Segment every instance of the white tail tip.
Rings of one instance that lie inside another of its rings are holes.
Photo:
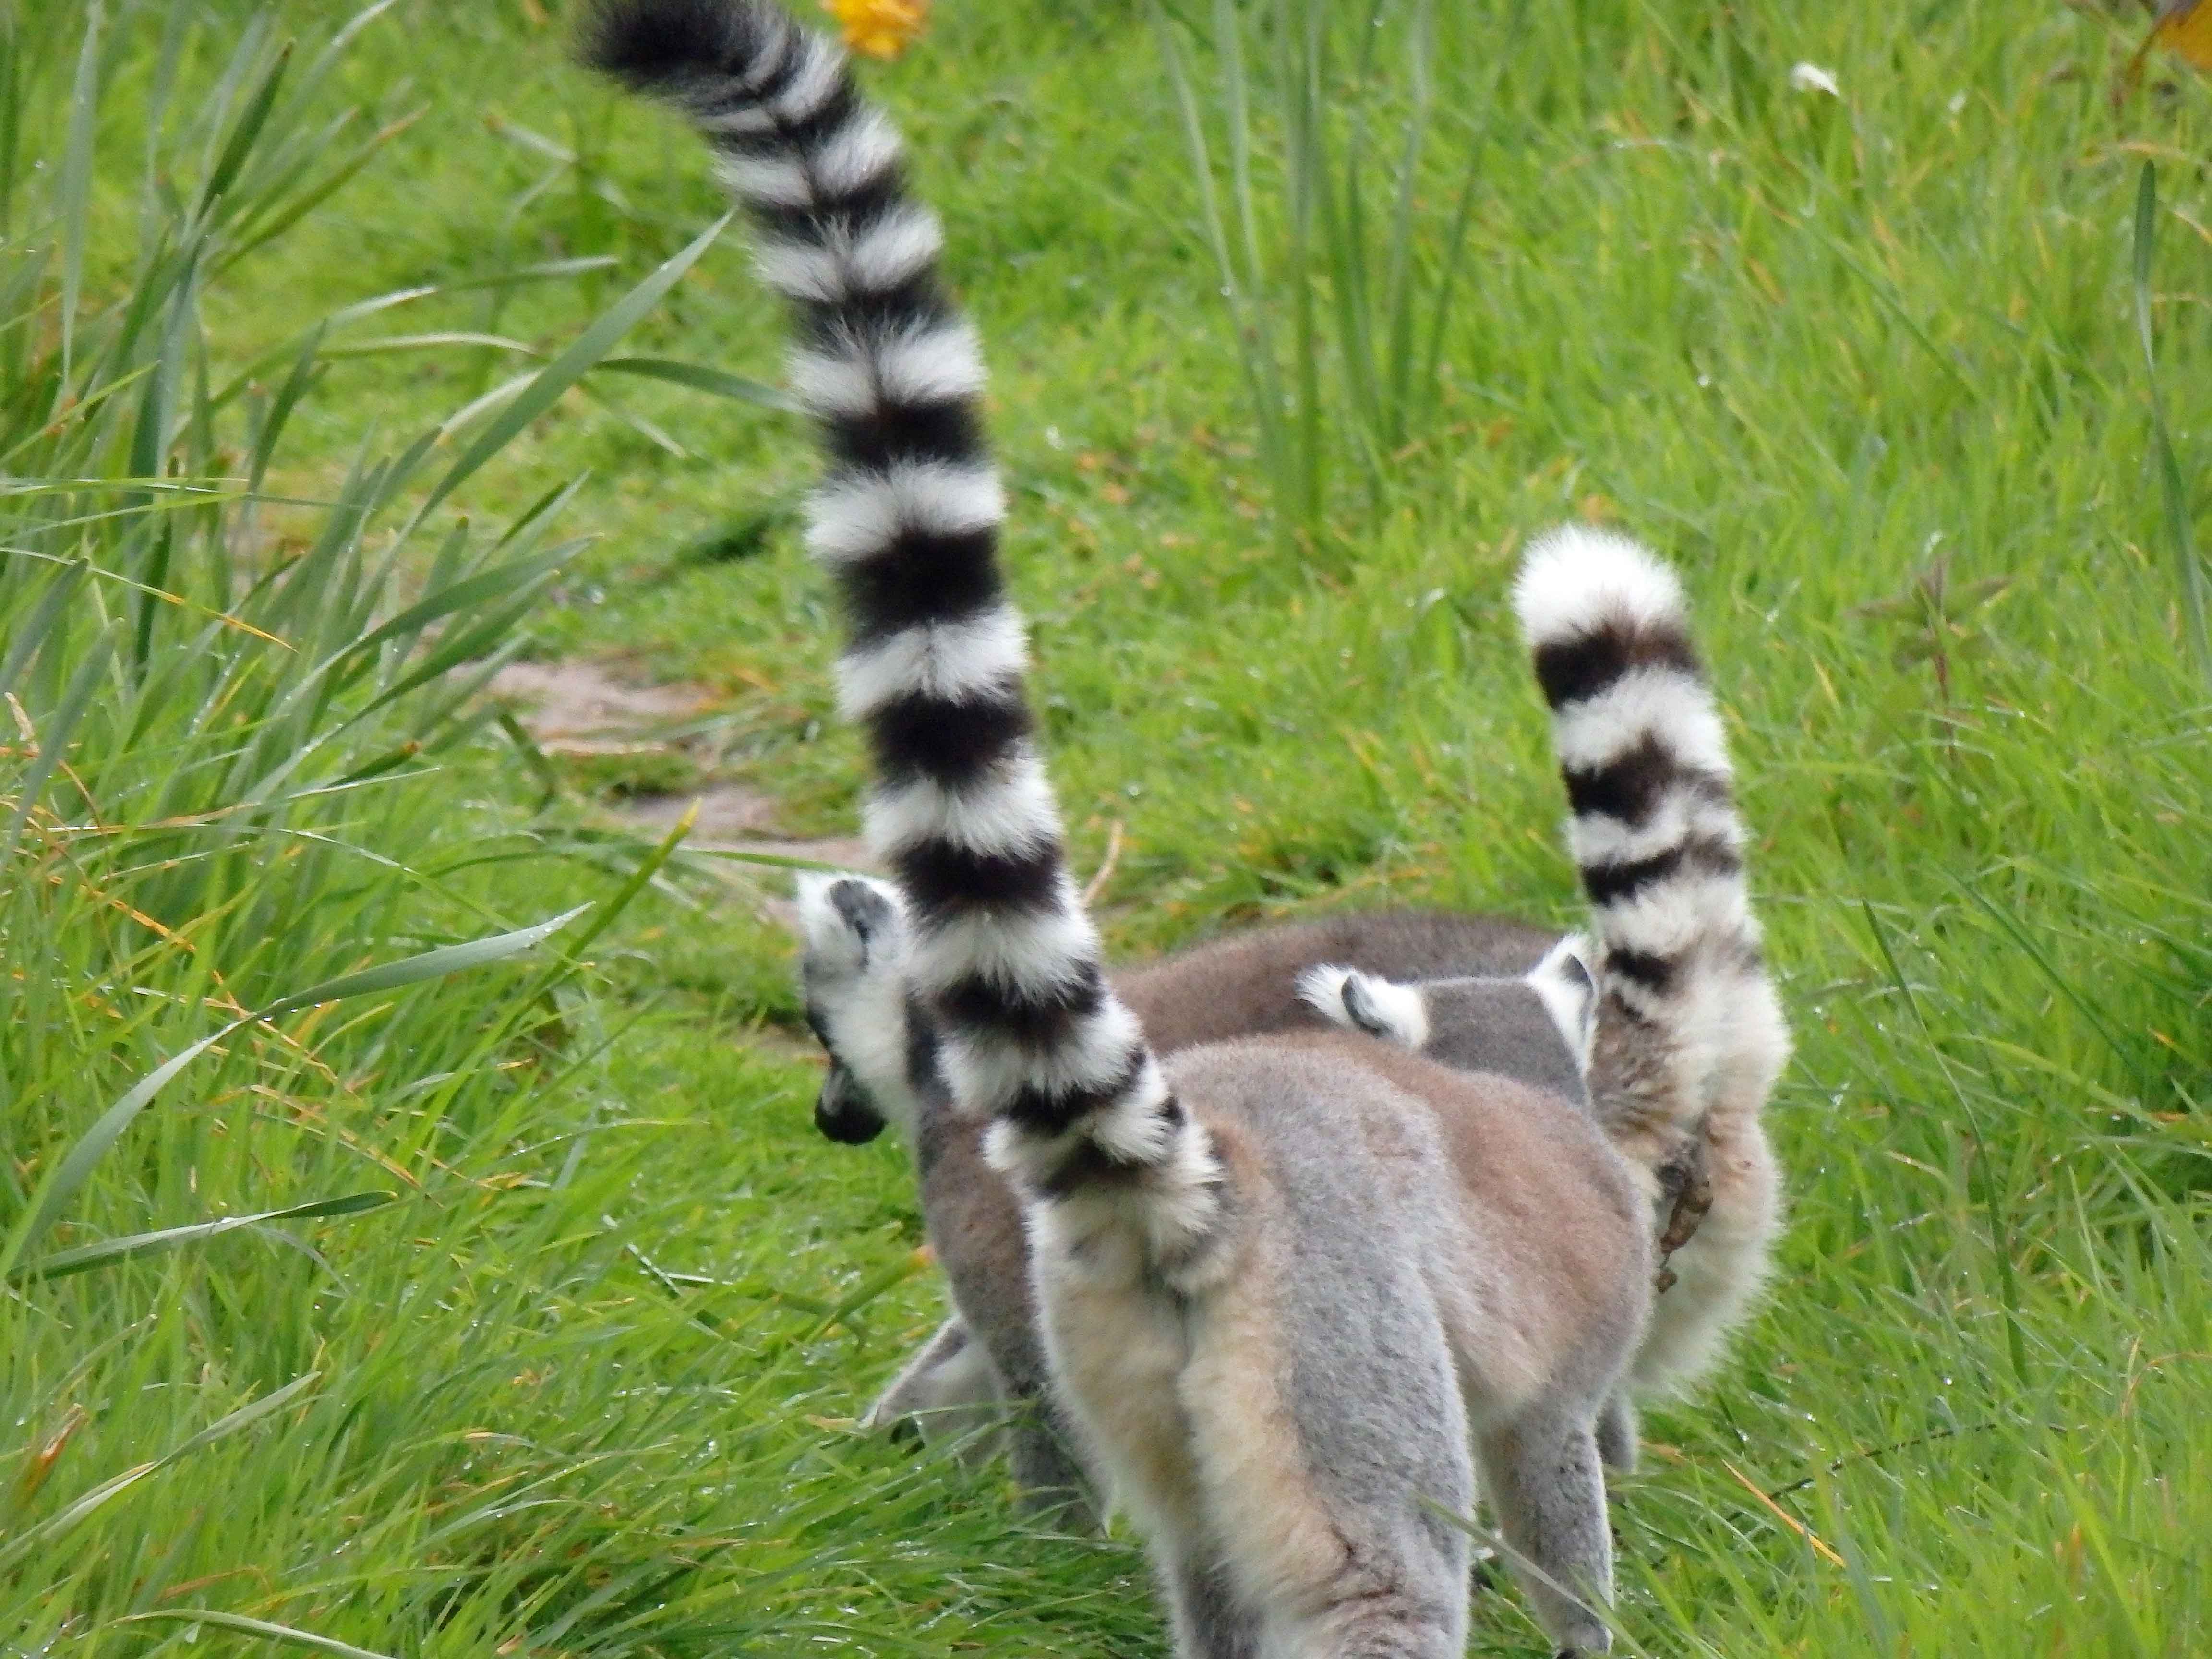
[[[1546,532],[1531,543],[1514,586],[1512,600],[1525,637],[1532,647],[1567,640],[1590,630],[1601,619],[1616,616],[1653,625],[1682,626],[1687,613],[1679,579],[1672,568],[1635,539],[1614,532],[1571,524]]]

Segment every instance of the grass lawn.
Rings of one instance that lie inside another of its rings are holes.
[[[1390,902],[1458,903],[1566,921],[1576,899],[1539,701],[1502,602],[1518,547],[1567,517],[1618,523],[1682,568],[1731,726],[1755,874],[1799,1044],[1771,1115],[1794,1218],[1767,1307],[1697,1400],[1648,1414],[1643,1471],[1615,1486],[1625,1652],[2183,1658],[2212,1651],[2212,677],[2191,647],[2191,548],[2212,545],[2212,80],[2155,58],[2116,100],[2142,17],[2085,1],[1440,7],[1408,225],[1414,291],[1432,298],[1458,252],[1432,374],[1380,425],[1360,400],[1334,280],[1317,295],[1308,495],[1294,505],[1278,441],[1256,419],[1225,286],[1290,362],[1298,292],[1260,13],[1251,191],[1257,274],[1243,264],[1212,15],[1170,24],[1212,149],[1202,191],[1152,15],[1139,1],[948,0],[907,58],[865,72],[904,126],[980,328],[1014,505],[1010,557],[1079,868],[1124,848],[1101,901],[1117,950],[1139,955],[1259,915]],[[35,534],[7,520],[0,659],[51,590],[85,623],[44,655],[26,654],[0,811],[0,1231],[73,1249],[154,1230],[389,1190],[398,1200],[41,1276],[19,1273],[0,1301],[0,1654],[1132,1655],[1164,1650],[1142,1564],[1126,1534],[1101,1545],[1026,1531],[999,1472],[918,1455],[849,1423],[940,1305],[901,1153],[819,1141],[808,1125],[815,1071],[763,1032],[793,1027],[787,945],[746,895],[599,817],[665,757],[570,768],[551,803],[497,725],[432,705],[453,677],[396,697],[267,841],[97,861],[70,816],[157,817],[173,775],[216,776],[149,689],[168,660],[260,649],[235,631],[155,633],[147,600],[48,574],[103,532],[90,507]],[[358,468],[544,363],[721,210],[702,153],[675,125],[564,64],[553,0],[393,0],[298,109],[394,131],[355,178],[236,263],[210,263],[171,391],[209,407],[101,476],[242,477],[252,434],[322,319],[379,295],[437,290],[335,322],[269,457],[252,532],[208,543],[241,568],[301,556]],[[483,647],[704,688],[687,774],[768,791],[791,836],[850,834],[860,756],[830,716],[828,586],[797,545],[795,508],[812,471],[805,434],[788,414],[636,375],[571,386],[394,544],[416,481],[361,556],[400,546],[389,611],[439,591],[453,529],[472,550],[580,479],[544,532],[591,538],[543,572],[519,575]],[[86,305],[123,305],[148,223],[143,164],[176,185],[178,214],[224,152],[192,112],[295,36],[294,82],[351,10],[339,0],[109,3],[82,58],[87,0],[18,0],[0,82],[0,487],[80,477],[24,365],[59,350],[60,257],[32,271],[40,227],[73,222]],[[613,926],[541,972],[539,954],[243,1028],[178,1078],[50,1221],[47,1186],[102,1111],[160,1063],[278,996],[370,962],[521,927],[589,901]],[[618,349],[774,382],[781,327],[732,233],[705,252]],[[1394,158],[1409,3],[1387,9],[1363,103]],[[1547,1651],[1510,1592],[1483,1596],[1472,1652]],[[84,683],[80,797],[35,739]],[[2142,169],[2156,167],[2155,249],[2139,283]],[[1388,195],[1370,194],[1362,247],[1389,243]],[[1206,224],[1225,214],[1238,270],[1225,283]],[[101,88],[99,119],[70,123],[69,88]]]

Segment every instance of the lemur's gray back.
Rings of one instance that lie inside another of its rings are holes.
[[[1109,975],[1115,992],[1134,1010],[1160,1053],[1237,1036],[1320,1027],[1328,1023],[1299,989],[1303,971],[1328,963],[1392,979],[1520,975],[1542,959],[1559,935],[1508,918],[1460,912],[1407,908],[1348,913],[1244,928]],[[920,1100],[943,1091],[934,1018],[904,988],[905,922],[896,889],[859,875],[828,880],[810,874],[799,882],[802,986],[810,1024],[831,1060],[815,1121],[826,1137],[848,1144],[868,1141],[895,1120],[911,1133]],[[1499,1060],[1486,1068],[1528,1077],[1510,1059],[1543,1043],[1547,1035],[1539,1017],[1526,1031],[1500,1030]],[[1531,1012],[1516,1007],[1508,1018],[1521,1022]]]
[[[1233,1038],[1326,1027],[1327,1022],[1296,992],[1300,971],[1319,963],[1343,963],[1380,975],[1516,975],[1542,958],[1555,936],[1508,919],[1440,912],[1358,913],[1259,927],[1195,945],[1156,963],[1117,971],[1112,982],[1163,1054]],[[1018,1200],[984,1153],[984,1126],[951,1111],[938,1079],[922,1074],[932,1045],[908,1040],[901,1045],[918,1109],[912,1130],[922,1213],[960,1319],[986,1349],[1012,1399],[1044,1412],[1042,1422],[1016,1426],[1011,1445],[1018,1481],[1046,1507],[1069,1511],[1075,1472],[1060,1449],[1066,1438],[1042,1403],[1046,1370],[1030,1285],[1030,1253]],[[1546,1012],[1516,977],[1503,983],[1521,996],[1484,1030],[1491,1071],[1584,1099],[1579,1071]],[[872,1423],[896,1421],[922,1401],[941,1406],[923,1355],[902,1370],[869,1413]]]

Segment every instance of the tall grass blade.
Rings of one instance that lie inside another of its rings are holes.
[[[205,219],[231,189],[257,143],[273,108],[291,58],[292,46],[289,41],[281,46],[232,129],[230,136],[206,180],[193,214],[194,218]]]
[[[2204,569],[2194,546],[2188,491],[2169,429],[2158,384],[2154,336],[2151,276],[2156,231],[2156,179],[2154,164],[2147,159],[2141,167],[2134,214],[2133,276],[2136,319],[2145,370],[2156,457],[2179,592],[2178,601],[2191,654],[2200,675],[2212,685],[2212,634],[2208,634]]]
[[[474,441],[433,489],[410,523],[417,524],[605,356],[612,345],[663,298],[720,235],[735,215],[726,213],[656,269],[599,319],[554,361],[524,384],[515,398]]]
[[[17,1266],[8,1275],[11,1282],[54,1279],[105,1266],[135,1256],[173,1249],[239,1230],[281,1220],[339,1217],[378,1208],[396,1201],[397,1194],[386,1191],[371,1191],[257,1212],[113,1238],[64,1250]]]
[[[125,1615],[111,1622],[117,1626],[149,1621],[179,1622],[234,1632],[327,1655],[335,1659],[387,1659],[391,1656],[310,1632],[246,1615],[217,1610],[189,1608],[163,1608]]]
[[[598,364],[595,372],[624,374],[657,380],[790,413],[803,413],[802,406],[795,399],[775,387],[702,365],[656,357],[610,358]]]
[[[60,231],[63,260],[61,308],[61,379],[66,385],[72,370],[76,319],[83,274],[99,92],[100,37],[104,13],[102,0],[88,0],[84,34],[76,64],[68,112],[67,140],[62,162],[60,190]]]

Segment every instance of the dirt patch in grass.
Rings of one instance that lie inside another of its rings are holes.
[[[581,660],[512,664],[493,677],[489,695],[511,705],[531,738],[593,802],[593,816],[652,838],[665,836],[696,802],[699,811],[686,847],[701,853],[723,851],[808,860],[856,870],[875,867],[864,842],[856,837],[793,838],[779,834],[781,811],[776,797],[751,785],[713,776],[713,760],[694,739],[694,728],[712,714],[720,699],[710,688],[693,684],[632,684],[607,664]],[[762,908],[787,923],[787,908],[771,898]],[[733,860],[717,865],[735,875],[746,872],[746,866]]]

